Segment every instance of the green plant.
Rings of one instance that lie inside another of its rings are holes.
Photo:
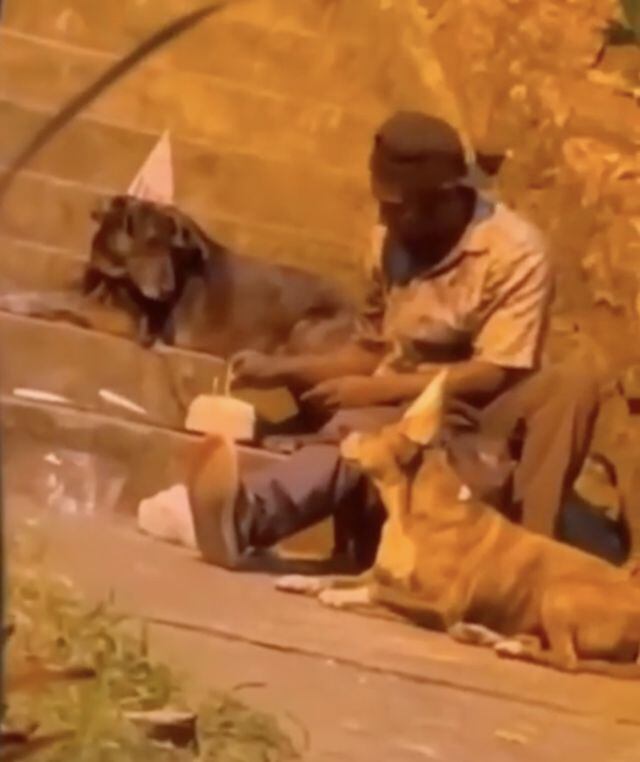
[[[13,543],[9,566],[9,615],[14,629],[5,646],[5,658],[9,679],[8,709],[4,728],[5,738],[21,741],[0,750],[0,762],[25,759],[35,762],[129,762],[181,762],[193,759],[193,750],[178,749],[153,742],[127,718],[127,712],[189,708],[179,682],[170,669],[152,656],[145,627],[117,614],[112,600],[95,606],[87,603],[67,579],[48,574],[43,564],[44,550],[40,530],[33,526]],[[232,693],[217,692],[198,712],[200,759],[207,762],[291,762],[300,756],[275,719],[248,707]],[[93,679],[58,679],[65,674]]]

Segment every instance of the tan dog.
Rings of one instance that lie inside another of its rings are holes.
[[[431,385],[399,424],[389,426],[377,435],[352,435],[343,442],[343,457],[359,465],[374,482],[389,513],[373,570],[359,578],[303,582],[302,578],[285,578],[279,582],[280,589],[316,593],[325,604],[340,607],[379,603],[413,616],[432,612],[434,621],[465,642],[493,645],[499,654],[525,659],[567,671],[581,671],[640,679],[640,587],[625,570],[558,542],[534,534],[508,521],[490,506],[474,499],[450,464],[445,449],[436,445],[445,379],[443,374]]]

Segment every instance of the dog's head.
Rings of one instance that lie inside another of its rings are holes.
[[[438,375],[409,409],[398,423],[387,426],[375,434],[353,433],[343,440],[341,450],[344,459],[357,465],[380,488],[401,485],[411,478],[418,501],[411,509],[413,513],[426,513],[457,504],[460,499],[468,499],[470,495],[450,461],[447,446],[443,435],[445,388],[448,374],[444,371]]]
[[[126,196],[117,196],[110,199],[101,199],[91,213],[91,218],[98,224],[98,228],[93,237],[90,260],[90,267],[96,272],[110,279],[122,279],[126,277],[127,259],[130,255],[132,250],[132,240],[127,231],[130,226],[128,222],[128,204]]]
[[[100,225],[94,237],[90,264],[93,270],[101,273],[108,278],[127,281],[138,292],[149,300],[164,302],[169,301],[176,295],[179,282],[185,273],[203,267],[207,256],[207,241],[201,236],[197,227],[175,209],[140,200],[129,196],[117,196],[102,203],[91,215]]]
[[[342,442],[341,453],[344,459],[357,465],[376,482],[390,483],[406,472],[419,455],[424,460],[423,453],[428,449],[433,449],[438,442],[444,418],[444,396],[447,374],[445,370],[436,377],[415,402],[406,412],[401,421],[385,427],[380,431],[372,434],[355,432],[351,434]]]

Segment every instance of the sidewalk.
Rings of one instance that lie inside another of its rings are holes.
[[[67,573],[90,598],[101,598],[114,591],[118,608],[151,621],[152,648],[183,674],[195,696],[213,688],[247,684],[245,699],[280,716],[295,736],[303,725],[309,736],[308,760],[315,762],[346,760],[357,762],[432,760],[467,762],[478,759],[494,762],[555,762],[561,758],[593,762],[636,762],[640,757],[640,684],[583,676],[566,676],[532,666],[501,661],[488,651],[460,646],[439,635],[404,625],[324,609],[314,601],[281,594],[273,589],[273,581],[266,576],[232,574],[204,565],[186,551],[143,538],[128,523],[89,519],[50,517],[44,524],[49,542],[49,563],[53,569]],[[8,533],[27,512],[14,506],[10,511]]]

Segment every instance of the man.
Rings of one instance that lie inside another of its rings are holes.
[[[288,460],[244,479],[239,478],[235,451],[220,441],[205,444],[192,478],[191,500],[198,543],[206,561],[231,568],[241,566],[252,549],[265,548],[337,512],[351,522],[359,539],[354,550],[360,566],[367,566],[374,558],[384,515],[375,495],[358,472],[340,460],[338,441],[347,430],[375,429],[397,418],[443,366],[450,368],[447,393],[452,413],[463,411],[463,417],[451,415],[451,454],[473,491],[484,496],[499,494],[508,483],[508,499],[500,505],[510,516],[535,531],[552,536],[563,496],[577,475],[586,452],[597,405],[597,386],[582,364],[540,370],[541,349],[552,291],[552,279],[542,238],[537,230],[504,206],[484,200],[468,182],[464,150],[456,131],[444,122],[417,112],[398,112],[377,132],[370,162],[372,189],[380,207],[380,220],[386,231],[376,299],[370,300],[360,333],[331,355],[272,358],[250,352],[239,357],[235,366],[239,383],[267,386],[287,385],[306,406],[332,417],[322,431],[330,443],[299,448]],[[509,479],[478,443],[487,441],[507,443],[516,466]]]

